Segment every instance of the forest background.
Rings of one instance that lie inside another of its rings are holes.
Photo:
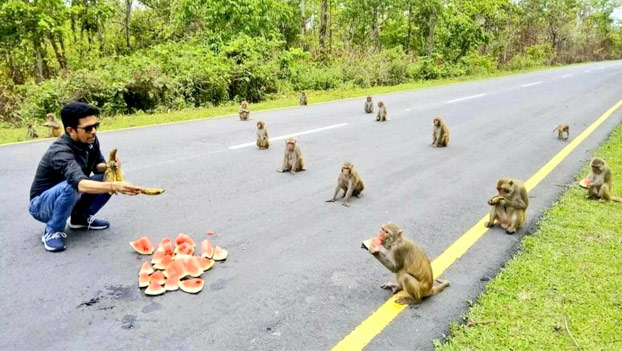
[[[104,115],[151,113],[236,103],[245,100],[252,102],[275,99],[295,91],[365,88],[444,78],[484,74],[501,70],[511,71],[543,66],[622,58],[622,25],[616,15],[620,10],[621,0],[141,0],[0,0],[0,128],[22,127],[28,123],[42,123],[47,112],[57,112],[65,101],[84,101],[98,106]]]

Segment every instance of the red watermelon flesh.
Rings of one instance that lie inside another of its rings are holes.
[[[162,258],[162,259],[155,263],[153,267],[156,269],[164,270],[165,269],[170,265],[173,260],[172,257],[165,254],[164,255]]]
[[[153,268],[150,262],[146,261],[147,262],[144,262],[140,269],[139,274],[144,273],[150,274],[154,272]]]
[[[203,279],[199,278],[193,278],[195,279],[191,279],[183,280],[179,281],[179,288],[183,291],[189,293],[197,293],[201,291],[204,285],[204,283]]]
[[[139,276],[139,288],[147,287],[149,284],[149,274],[147,273],[140,273]]]
[[[158,284],[155,282],[151,282],[145,291],[145,294],[148,295],[159,295],[163,294],[166,290],[165,289],[162,285]]]
[[[200,266],[198,261],[192,256],[188,257],[183,257],[182,260],[185,272],[189,275],[193,277],[199,277],[203,272],[203,271]]]
[[[173,291],[178,289],[179,287],[179,275],[169,275],[165,282],[165,283],[164,287],[166,291]]]
[[[192,246],[186,242],[182,242],[181,244],[176,247],[175,252],[177,255],[182,256],[192,256],[194,252],[194,246]]]
[[[193,239],[187,235],[183,233],[179,233],[177,238],[175,240],[175,245],[178,246],[182,243],[186,242],[194,248],[196,245]]]
[[[162,272],[163,271],[157,271],[155,272],[149,276],[149,279],[150,283],[156,282],[157,284],[161,285],[165,283],[165,278]]]
[[[206,258],[211,259],[214,255],[214,249],[211,243],[207,240],[203,240],[201,243],[201,256]]]
[[[129,243],[132,248],[137,252],[144,255],[149,255],[153,253],[154,249],[154,248],[148,237],[144,236],[134,241]]]
[[[183,262],[179,260],[176,261],[174,261],[165,269],[164,274],[167,277],[176,275],[180,278],[186,277],[187,273],[185,270]]]
[[[203,257],[199,256],[196,256],[196,260],[197,260],[199,265],[203,271],[206,271],[210,269],[214,266],[214,261],[208,258]]]

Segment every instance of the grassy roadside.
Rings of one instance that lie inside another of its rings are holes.
[[[327,91],[308,91],[307,96],[311,104],[336,100],[420,89],[452,84],[468,81],[473,81],[530,72],[560,68],[561,66],[547,66],[518,71],[498,71],[494,73],[408,83],[392,86],[384,86],[368,88],[343,88]],[[231,103],[216,107],[181,110],[168,113],[122,115],[110,117],[102,118],[102,131],[144,126],[199,119],[204,119],[237,114],[240,105]],[[282,95],[277,99],[249,105],[251,112],[297,106],[299,95],[297,94]],[[4,144],[29,140],[26,136],[26,128],[0,128],[0,145]],[[48,136],[46,127],[37,127],[40,138]],[[580,64],[562,66],[567,67]]]
[[[557,204],[547,211],[539,224],[538,231],[522,240],[522,249],[488,285],[475,306],[471,308],[465,317],[465,325],[451,325],[452,335],[446,343],[435,342],[438,351],[463,350],[622,350],[622,336],[620,327],[622,323],[622,203],[601,203],[585,200],[586,191],[575,184],[564,193]],[[622,192],[622,124],[615,129],[608,140],[596,151],[596,156],[606,159],[614,174],[614,191],[619,197]],[[577,178],[582,179],[588,172],[587,164]]]

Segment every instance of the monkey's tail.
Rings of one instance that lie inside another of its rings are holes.
[[[615,196],[611,196],[611,200],[617,202],[622,202],[622,198],[620,197]]]

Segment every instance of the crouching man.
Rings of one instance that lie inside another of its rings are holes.
[[[29,212],[36,220],[47,224],[41,239],[46,250],[52,252],[62,251],[66,248],[65,241],[66,236],[65,229],[69,217],[69,227],[73,229],[83,229],[101,230],[109,227],[109,222],[92,217],[108,202],[111,193],[135,195],[140,193],[141,188],[125,181],[117,182],[103,182],[103,176],[107,166],[100,149],[100,145],[96,134],[100,124],[98,120],[99,110],[95,107],[84,103],[72,102],[65,105],[61,111],[61,118],[66,133],[52,143],[40,161],[30,191],[30,201]],[[121,162],[116,160],[119,167]]]

